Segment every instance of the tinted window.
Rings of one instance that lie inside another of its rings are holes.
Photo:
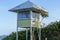
[[[30,17],[30,13],[28,12],[23,12],[18,14],[18,19],[29,19]]]
[[[33,12],[32,15],[33,18],[38,18],[38,20],[40,15],[37,13]]]

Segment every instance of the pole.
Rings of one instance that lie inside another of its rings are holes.
[[[32,40],[32,26],[30,29],[30,40]]]
[[[26,27],[26,40],[28,40],[28,29]]]
[[[38,31],[39,40],[41,40],[41,28],[38,28],[38,30],[39,32]]]
[[[41,40],[41,26],[42,28],[41,24],[39,28],[38,27],[39,33],[38,32],[39,40]],[[42,18],[41,22],[42,24],[42,22],[44,18]]]
[[[18,40],[18,28],[17,26],[16,36],[16,40]]]
[[[32,11],[30,11],[31,17],[31,22],[30,33],[30,40],[32,40],[33,36],[32,38]]]
[[[16,28],[16,40],[18,40],[18,26]],[[17,22],[18,20],[18,13],[17,15]],[[16,23],[18,24],[18,22]]]

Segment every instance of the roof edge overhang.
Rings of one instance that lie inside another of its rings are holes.
[[[30,8],[18,9],[14,10],[16,9],[12,10],[7,10],[9,11],[18,13],[27,11],[31,11],[29,10],[36,12],[40,14],[44,17],[47,17],[48,16],[48,12],[42,9],[32,7]]]

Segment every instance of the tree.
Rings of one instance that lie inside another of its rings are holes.
[[[60,40],[60,21],[55,21],[57,22],[52,22],[45,27],[40,30],[42,30],[41,33],[41,39],[44,40],[45,40],[46,37],[48,40]],[[3,39],[4,40],[15,40],[16,39],[16,35],[15,34],[17,33],[13,32],[11,32],[13,33]],[[18,32],[19,36],[18,34],[19,38],[19,40],[25,40],[25,35],[26,37],[25,32],[27,31],[20,31]],[[34,28],[34,32],[36,40],[38,40],[37,31],[36,30],[38,29]],[[28,40],[30,40],[30,30],[28,30]]]
[[[47,37],[48,40],[60,40],[60,31],[59,33],[60,29],[59,26],[60,28],[60,21],[58,22],[57,20],[56,22],[52,22],[48,25],[46,26],[48,27],[43,28],[42,31],[42,40],[43,40]]]

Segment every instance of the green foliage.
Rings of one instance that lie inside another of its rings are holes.
[[[10,35],[5,37],[3,40],[15,40],[16,36],[14,32],[13,31],[11,35],[10,33]]]
[[[57,21],[55,22],[53,22],[48,25],[45,27],[40,30],[42,30],[41,33],[41,39],[44,40],[45,40],[46,37],[48,40],[60,40],[60,20],[59,22]],[[26,36],[25,38],[26,34],[25,36],[26,32],[27,31],[19,31],[18,33],[19,35],[18,36],[19,38],[17,39],[22,40],[26,40]],[[14,34],[17,34],[13,32],[13,33],[3,39],[4,40],[15,40],[16,39],[16,35]],[[38,40],[37,34],[38,35],[36,30],[38,29],[34,28],[33,27],[34,31],[34,32],[36,40]],[[29,36],[30,32],[28,29],[29,33],[28,31],[28,40],[30,40],[30,34]]]
[[[54,22],[53,22],[48,25],[46,26],[48,27],[42,28],[42,32],[41,30],[42,34],[42,40],[43,40],[47,37],[48,40],[60,40],[60,20],[59,22],[58,21]]]

